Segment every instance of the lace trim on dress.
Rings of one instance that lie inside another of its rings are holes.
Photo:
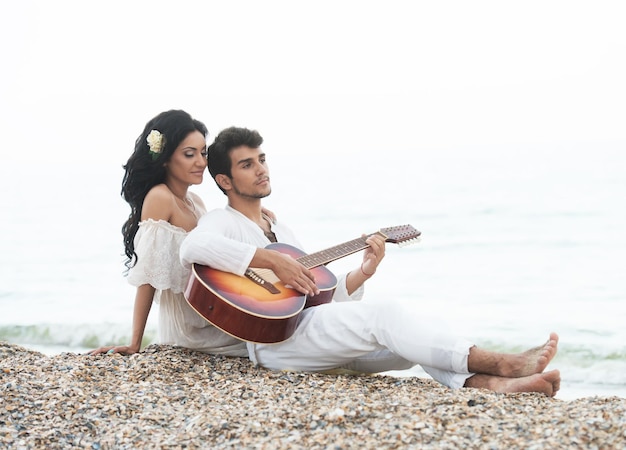
[[[148,219],[139,223],[139,229],[134,239],[137,262],[129,271],[128,276],[129,283],[135,286],[149,284],[159,290],[171,289],[175,294],[184,292],[191,271],[181,266],[179,254],[180,247],[188,232],[181,228],[173,225],[164,220]]]

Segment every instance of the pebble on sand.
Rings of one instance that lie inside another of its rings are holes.
[[[96,357],[69,353],[49,356],[0,341],[0,448],[69,448],[112,449],[159,448],[352,449],[409,448],[422,449],[579,448],[612,449],[626,447],[626,399],[618,397],[594,397],[565,401],[533,393],[501,394],[475,389],[448,389],[429,379],[280,372],[275,372],[256,367],[247,359],[214,356],[170,346],[152,345],[132,356],[106,355]]]

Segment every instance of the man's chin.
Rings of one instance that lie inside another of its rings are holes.
[[[267,197],[271,194],[271,190],[268,191],[263,193],[260,193],[254,196],[254,198],[262,199],[263,198]]]

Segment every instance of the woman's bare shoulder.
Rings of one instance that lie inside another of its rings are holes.
[[[155,220],[164,220],[169,221],[172,215],[172,212],[175,205],[175,200],[169,188],[164,184],[160,184],[151,188],[144,200],[141,217],[142,220],[152,219]]]

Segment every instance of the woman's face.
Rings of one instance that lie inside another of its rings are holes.
[[[187,136],[179,145],[173,153],[169,161],[165,164],[168,180],[188,185],[199,184],[202,182],[207,163],[206,141],[204,135],[198,131],[194,131]]]

